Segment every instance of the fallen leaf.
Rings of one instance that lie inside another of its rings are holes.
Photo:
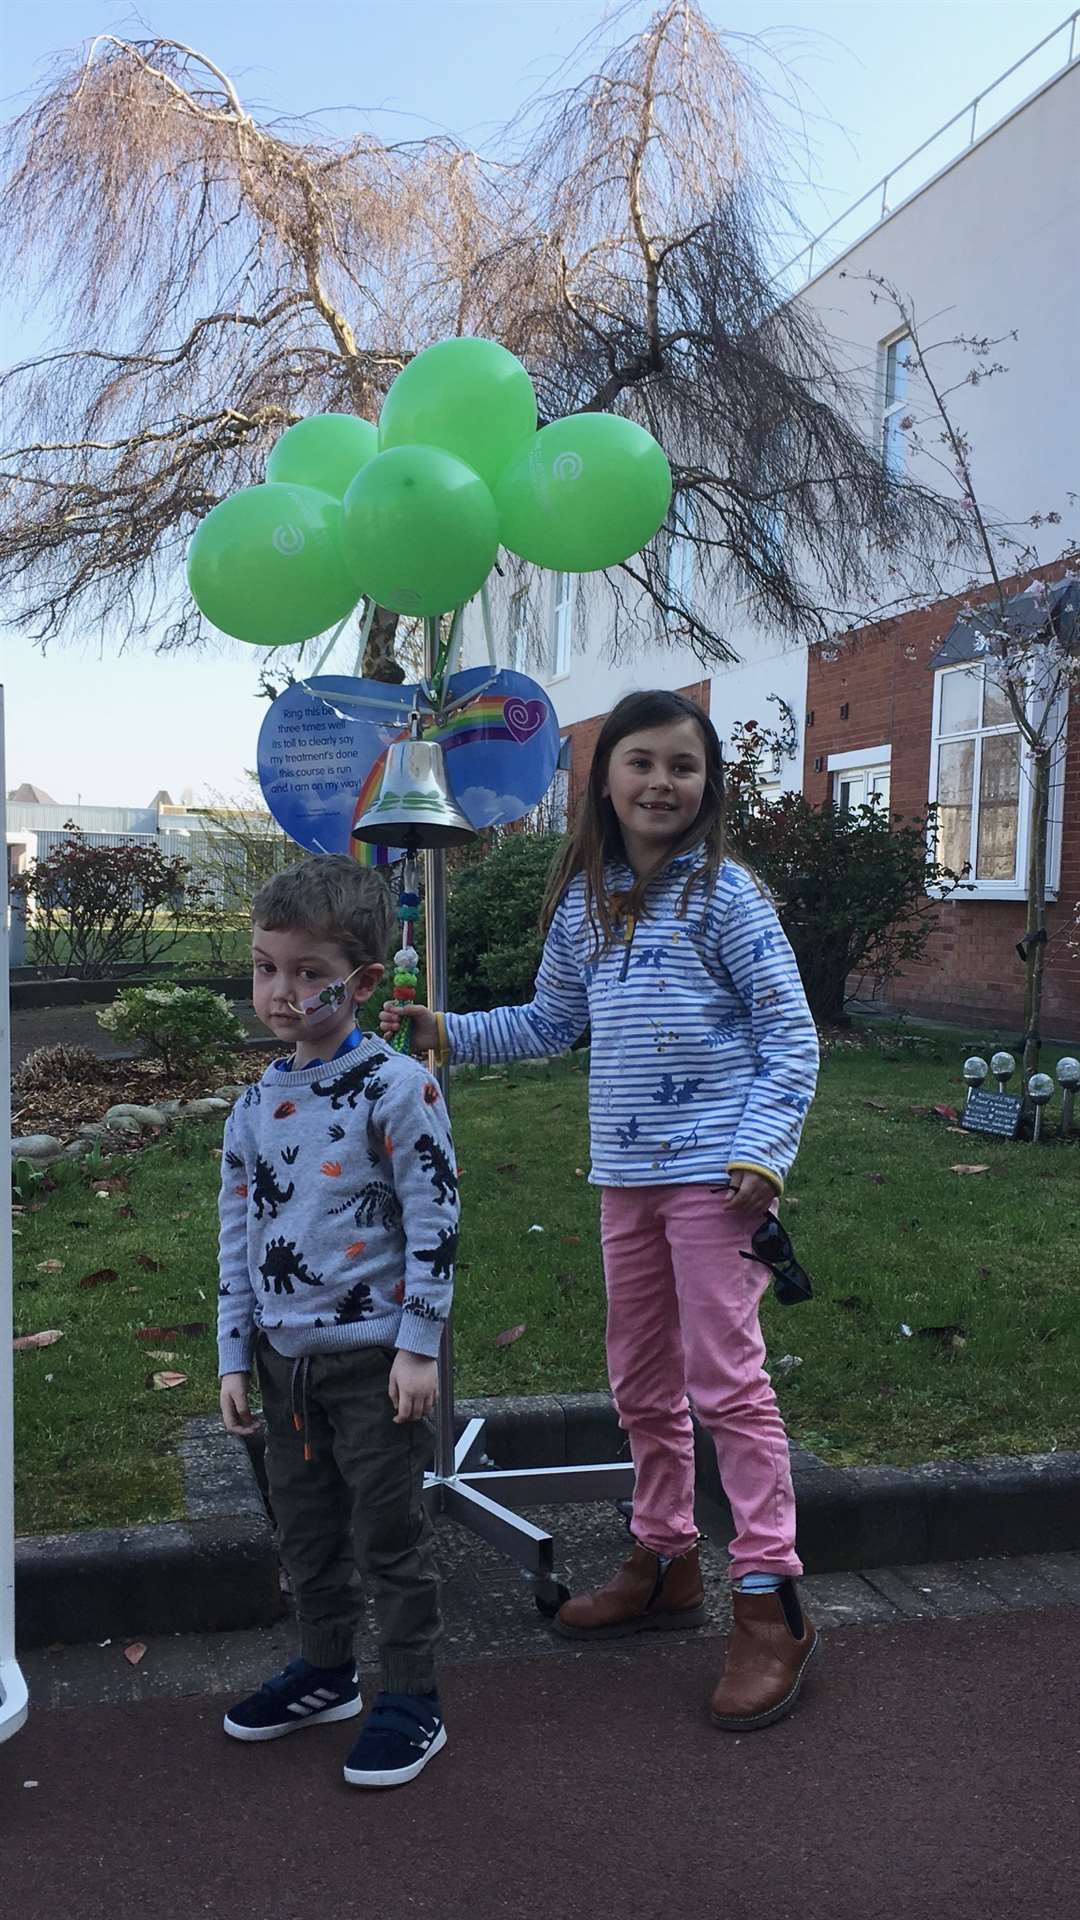
[[[511,1162],[498,1164],[494,1170],[498,1173],[513,1175],[517,1173],[518,1169],[517,1163]]]
[[[149,1358],[167,1365],[175,1361],[178,1357],[175,1352],[167,1350],[155,1349],[148,1351],[147,1356]]]
[[[560,1237],[563,1244],[580,1244],[582,1236],[577,1234],[565,1234]]]
[[[500,1347],[506,1347],[518,1340],[526,1331],[525,1323],[505,1330],[497,1335],[495,1339],[495,1344]]]
[[[208,1323],[199,1321],[168,1326],[155,1326],[136,1330],[134,1337],[141,1342],[175,1340],[181,1338],[191,1339],[200,1337],[208,1332]]]
[[[168,1371],[160,1371],[150,1376],[150,1382],[155,1390],[169,1390],[180,1386],[186,1383],[188,1377],[184,1372]]]
[[[49,1330],[15,1338],[11,1341],[13,1351],[45,1348],[54,1345],[64,1337],[62,1330]]]
[[[64,1263],[56,1259],[49,1259],[37,1264],[36,1271],[46,1273],[54,1273],[63,1271]]]
[[[163,1268],[162,1263],[145,1253],[141,1252],[135,1256],[135,1262],[138,1267],[146,1272],[153,1273],[161,1272]]]
[[[119,1278],[117,1270],[106,1267],[89,1273],[82,1277],[79,1283],[80,1288],[86,1290],[94,1288],[98,1286],[114,1282]]]
[[[959,1175],[979,1175],[990,1171],[989,1164],[966,1164],[962,1163],[951,1166],[950,1170]]]
[[[970,1130],[960,1126],[949,1125],[945,1130],[951,1134],[957,1134],[966,1136]]]
[[[887,1104],[866,1098],[863,1103],[864,1107],[875,1112],[886,1113],[890,1110]]]
[[[954,1107],[947,1105],[935,1105],[932,1110],[935,1116],[947,1121],[954,1122],[958,1121],[960,1117],[959,1112]]]
[[[117,1217],[121,1218],[132,1219],[136,1217],[134,1209],[130,1205],[126,1204],[117,1210]]]
[[[123,1648],[124,1657],[133,1667],[138,1666],[145,1656],[147,1649],[145,1643],[136,1641]]]

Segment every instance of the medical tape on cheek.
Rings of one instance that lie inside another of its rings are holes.
[[[346,1001],[349,983],[362,968],[358,966],[344,979],[331,982],[316,994],[308,996],[299,1006],[290,1001],[288,1006],[310,1025],[321,1024],[337,1015]]]

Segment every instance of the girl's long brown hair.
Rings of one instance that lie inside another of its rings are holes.
[[[710,719],[698,705],[679,693],[657,690],[627,694],[606,718],[597,740],[585,795],[569,842],[552,872],[542,907],[541,926],[546,935],[556,909],[571,881],[580,873],[584,875],[586,916],[595,936],[597,954],[611,946],[622,913],[641,918],[647,888],[679,856],[699,846],[703,858],[688,877],[680,903],[680,913],[686,913],[692,888],[700,884],[708,895],[724,860],[729,857],[725,820],[725,794],[720,743]],[[677,723],[689,718],[701,729],[706,765],[705,790],[697,817],[650,874],[636,879],[629,895],[614,901],[604,881],[605,863],[627,860],[621,829],[612,802],[604,794],[611,754],[620,741],[632,733]]]

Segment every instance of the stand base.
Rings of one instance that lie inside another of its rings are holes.
[[[14,1659],[0,1663],[0,1743],[19,1730],[26,1721],[28,1712],[28,1697],[27,1688],[18,1664]]]
[[[588,1465],[497,1470],[470,1469],[469,1462],[480,1452],[485,1422],[474,1418],[456,1442],[452,1471],[448,1474],[433,1473],[425,1476],[425,1496],[431,1512],[441,1512],[479,1535],[518,1564],[535,1585],[541,1611],[549,1611],[556,1596],[567,1597],[555,1581],[554,1538],[515,1513],[503,1500],[530,1505],[558,1504],[630,1498],[634,1483],[634,1467],[629,1461]]]

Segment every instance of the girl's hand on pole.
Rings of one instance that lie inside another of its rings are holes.
[[[415,1052],[424,1053],[437,1049],[439,1043],[436,1017],[427,1007],[414,1003],[400,1003],[388,999],[379,1013],[380,1032],[385,1040],[390,1041],[398,1031],[403,1017],[411,1022],[412,1047]]]

